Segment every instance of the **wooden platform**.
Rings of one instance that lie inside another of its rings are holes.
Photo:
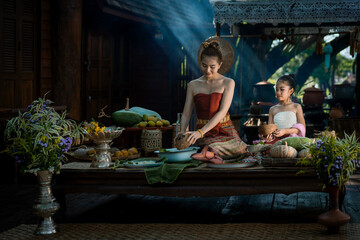
[[[57,224],[68,223],[185,223],[213,224],[218,223],[247,223],[251,222],[264,223],[314,223],[318,214],[324,212],[327,208],[327,193],[319,193],[303,192],[288,195],[280,194],[268,194],[222,197],[200,197],[184,198],[141,195],[105,195],[94,193],[76,193],[66,195],[66,201],[68,206],[65,217],[61,218],[58,213],[54,216]],[[7,184],[0,186],[0,203],[2,207],[0,214],[0,232],[13,228],[22,224],[37,224],[38,218],[32,213],[32,207],[38,188],[37,184]],[[360,223],[360,198],[359,177],[355,176],[348,187],[343,210],[351,216],[351,223]]]

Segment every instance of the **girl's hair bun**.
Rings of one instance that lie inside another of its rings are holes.
[[[295,76],[294,74],[290,74],[288,75],[284,75],[280,77],[277,81],[278,82],[283,82],[290,86],[290,88],[294,88],[294,90],[296,85],[295,80]]]
[[[296,82],[296,79],[295,74],[289,74],[290,77],[293,78],[294,82]]]

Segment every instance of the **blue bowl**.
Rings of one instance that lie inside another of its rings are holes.
[[[154,151],[158,156],[160,158],[165,157],[168,159],[164,162],[176,163],[177,162],[187,162],[193,159],[190,156],[195,153],[201,148],[199,147],[191,147],[181,150],[176,149],[178,148],[169,148],[164,150],[166,151]]]

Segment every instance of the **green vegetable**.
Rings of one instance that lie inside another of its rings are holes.
[[[292,147],[299,151],[306,148],[312,143],[314,142],[314,140],[306,137],[288,137],[281,140],[283,146],[284,144],[285,146],[285,142],[287,142],[287,145]]]
[[[159,148],[159,152],[171,152],[169,151],[168,150],[163,148]]]
[[[117,111],[113,113],[112,112],[111,118],[112,122],[117,126],[124,127],[131,127],[141,122],[142,120],[142,115],[139,114],[130,110],[129,109],[129,100],[127,97],[127,101],[125,109]]]

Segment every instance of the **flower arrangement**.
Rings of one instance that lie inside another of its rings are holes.
[[[6,148],[4,152],[10,155],[14,156],[20,166],[22,171],[37,172],[37,170],[48,170],[52,172],[58,172],[62,162],[66,160],[64,153],[68,151],[72,144],[73,140],[78,139],[84,139],[86,132],[81,126],[81,124],[77,125],[75,121],[70,119],[66,119],[66,111],[60,115],[56,112],[52,106],[53,102],[48,100],[44,98],[40,98],[29,105],[24,113],[19,112],[19,115],[8,121],[5,131]]]
[[[90,134],[98,134],[100,132],[104,132],[105,130],[105,126],[100,123],[95,121],[91,121],[90,123],[85,122],[84,125],[86,126],[84,127],[87,133]]]
[[[344,190],[345,185],[349,178],[356,169],[360,167],[360,162],[359,158],[360,150],[360,143],[357,141],[355,131],[350,135],[345,134],[344,139],[337,138],[335,134],[331,134],[331,131],[326,130],[323,135],[310,145],[309,149],[310,155],[307,157],[301,159],[297,164],[307,165],[313,167],[315,170],[318,178],[322,180],[323,188],[327,186],[334,186],[338,187],[342,190]],[[304,172],[304,170],[299,172],[300,173]]]

